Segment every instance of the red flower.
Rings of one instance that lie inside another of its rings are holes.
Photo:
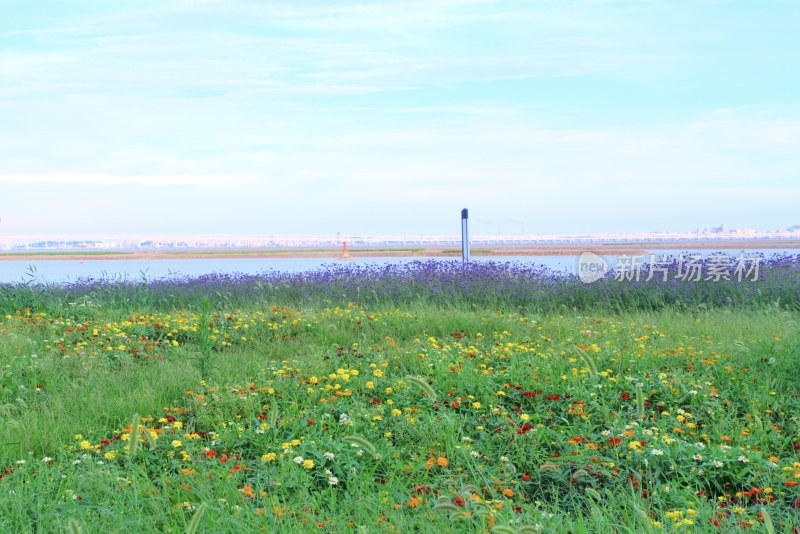
[[[525,424],[524,424],[517,430],[517,434],[522,435],[526,434],[527,432],[531,430],[535,430],[535,426],[527,423]]]
[[[555,401],[560,400],[560,395],[555,394],[557,395],[551,395],[544,397],[547,399],[545,400]]]
[[[530,481],[531,479],[530,475],[526,474],[523,474],[521,477],[522,480],[525,481]]]
[[[629,400],[631,399],[631,395],[623,392],[624,393],[620,393],[620,398],[622,398],[624,400]]]
[[[312,425],[316,422],[314,420],[309,418],[308,420],[307,418],[307,423],[308,425]]]
[[[613,447],[619,446],[621,442],[621,438],[616,437],[612,437],[608,439],[608,441],[609,445]]]
[[[428,486],[423,484],[419,484],[414,486],[412,490],[414,494],[428,494],[431,492],[431,488]]]
[[[461,506],[461,507],[465,506],[465,502],[463,498],[459,496],[456,496],[453,501],[457,506]]]

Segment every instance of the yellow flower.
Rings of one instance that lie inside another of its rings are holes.
[[[176,448],[181,447],[182,443],[180,440],[179,440],[176,439],[171,442],[172,446]]]
[[[307,459],[308,460],[304,460],[302,464],[305,469],[309,469],[309,470],[315,467],[315,464],[313,460]]]
[[[80,449],[85,450],[87,450],[93,448],[89,441],[85,440],[82,440],[79,445]]]
[[[265,462],[269,462],[274,461],[277,457],[276,453],[270,452],[272,453],[267,453],[263,455],[262,454],[261,460]]]
[[[116,451],[109,451],[104,454],[104,458],[110,460],[116,458]]]

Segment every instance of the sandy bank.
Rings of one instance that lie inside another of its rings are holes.
[[[800,254],[800,240],[786,241],[742,241],[731,241],[664,242],[625,244],[582,244],[494,245],[472,245],[471,256],[552,256],[577,255],[589,251],[602,255],[640,255],[667,249],[688,250],[706,249],[710,250],[773,249],[797,249]],[[91,253],[71,252],[17,252],[0,254],[0,261],[93,260],[149,260],[239,258],[341,258],[341,250],[337,248],[321,249],[288,249],[226,250],[222,249],[204,250],[109,252],[95,251]],[[366,257],[461,257],[460,250],[452,246],[440,247],[355,248],[348,250],[352,258]]]

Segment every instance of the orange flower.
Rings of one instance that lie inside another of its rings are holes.
[[[413,496],[412,496],[411,500],[405,502],[406,505],[410,508],[414,508],[420,505],[424,501],[422,501],[415,495]]]
[[[794,480],[788,480],[790,481],[786,481],[784,484],[789,487],[793,487],[798,485],[798,482]]]

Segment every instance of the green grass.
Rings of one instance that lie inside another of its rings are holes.
[[[559,532],[636,532],[709,529],[716,520],[723,531],[765,529],[764,509],[777,533],[799,528],[800,431],[797,363],[800,352],[799,314],[774,308],[610,313],[533,314],[446,306],[253,306],[230,309],[206,302],[189,311],[87,305],[43,312],[19,310],[0,318],[0,487],[0,532],[62,532],[72,520],[86,532],[185,532],[202,504],[196,532],[297,532],[301,531],[364,532],[526,532],[525,528]],[[136,455],[129,455],[130,425],[135,413],[143,417]]]

